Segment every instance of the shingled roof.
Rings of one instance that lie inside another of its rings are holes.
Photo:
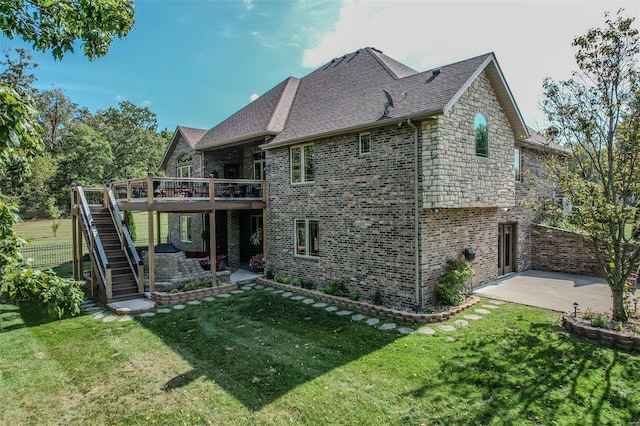
[[[203,135],[208,132],[207,130],[194,128],[183,126],[178,126],[169,144],[166,149],[160,164],[160,168],[165,168],[169,153],[171,153],[180,138],[179,139],[180,134],[189,144],[193,148],[194,148]]]
[[[269,142],[262,146],[267,149],[274,147],[401,121],[410,118],[421,118],[438,115],[448,111],[480,73],[485,71],[503,107],[517,138],[523,140],[530,136],[493,52],[423,72],[419,72],[385,55],[375,48],[364,48],[332,60],[301,79],[290,77],[207,132],[196,145],[196,149],[211,149],[230,145],[239,142],[268,138]],[[393,98],[394,106],[384,115],[386,98],[383,89],[387,90]]]

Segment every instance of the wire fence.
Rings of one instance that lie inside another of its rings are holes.
[[[64,263],[73,262],[73,245],[70,241],[65,243],[30,244],[23,247],[21,251],[25,259],[31,259],[31,265],[33,268],[40,269],[55,267]],[[148,247],[148,241],[136,241],[136,247]],[[86,244],[83,244],[85,260],[87,260],[88,253]],[[168,238],[164,235],[161,242],[166,242]]]

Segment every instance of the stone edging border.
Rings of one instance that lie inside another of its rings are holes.
[[[203,288],[195,290],[175,293],[157,292],[152,292],[152,300],[159,305],[173,305],[189,301],[198,300],[207,297],[229,292],[238,289],[238,283],[232,283],[220,286]]]
[[[466,302],[459,306],[454,307],[449,310],[431,314],[407,312],[393,309],[360,301],[354,301],[344,297],[329,295],[318,291],[276,282],[265,278],[257,278],[256,281],[261,284],[286,290],[292,292],[297,293],[318,299],[322,301],[367,313],[379,317],[383,317],[411,324],[434,323],[443,321],[461,312],[479,302],[480,298],[474,295],[467,298]]]
[[[569,314],[563,314],[562,319],[563,327],[569,332],[575,335],[585,337],[593,342],[609,348],[614,348],[629,352],[634,351],[640,353],[640,336],[636,336],[626,333],[622,333],[614,330],[592,327],[578,320]]]

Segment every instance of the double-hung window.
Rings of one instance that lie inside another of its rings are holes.
[[[292,147],[290,151],[291,177],[291,183],[299,183],[314,182],[314,166],[313,162],[314,150],[313,144],[308,144]]]
[[[521,165],[520,149],[518,148],[514,148],[514,169],[515,181],[518,182],[522,182]]]
[[[295,219],[295,254],[299,256],[314,257],[319,257],[319,221],[315,219]]]
[[[359,136],[359,154],[361,155],[366,154],[370,154],[371,152],[371,134],[368,132],[364,133],[360,133]]]
[[[187,178],[192,177],[193,170],[192,159],[192,155],[188,153],[184,153],[177,158],[176,176],[179,178]]]

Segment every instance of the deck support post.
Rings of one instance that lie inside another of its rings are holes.
[[[209,237],[210,259],[210,269],[214,282],[217,282],[217,264],[216,260],[217,254],[216,240],[215,217],[215,210],[212,210],[209,214]]]
[[[151,207],[148,212],[148,231],[149,241],[148,245],[149,279],[149,292],[152,294],[155,290],[155,252],[154,229],[154,214],[153,203],[154,199],[153,188],[153,177],[151,173],[149,173],[147,179],[147,192],[148,202]]]

